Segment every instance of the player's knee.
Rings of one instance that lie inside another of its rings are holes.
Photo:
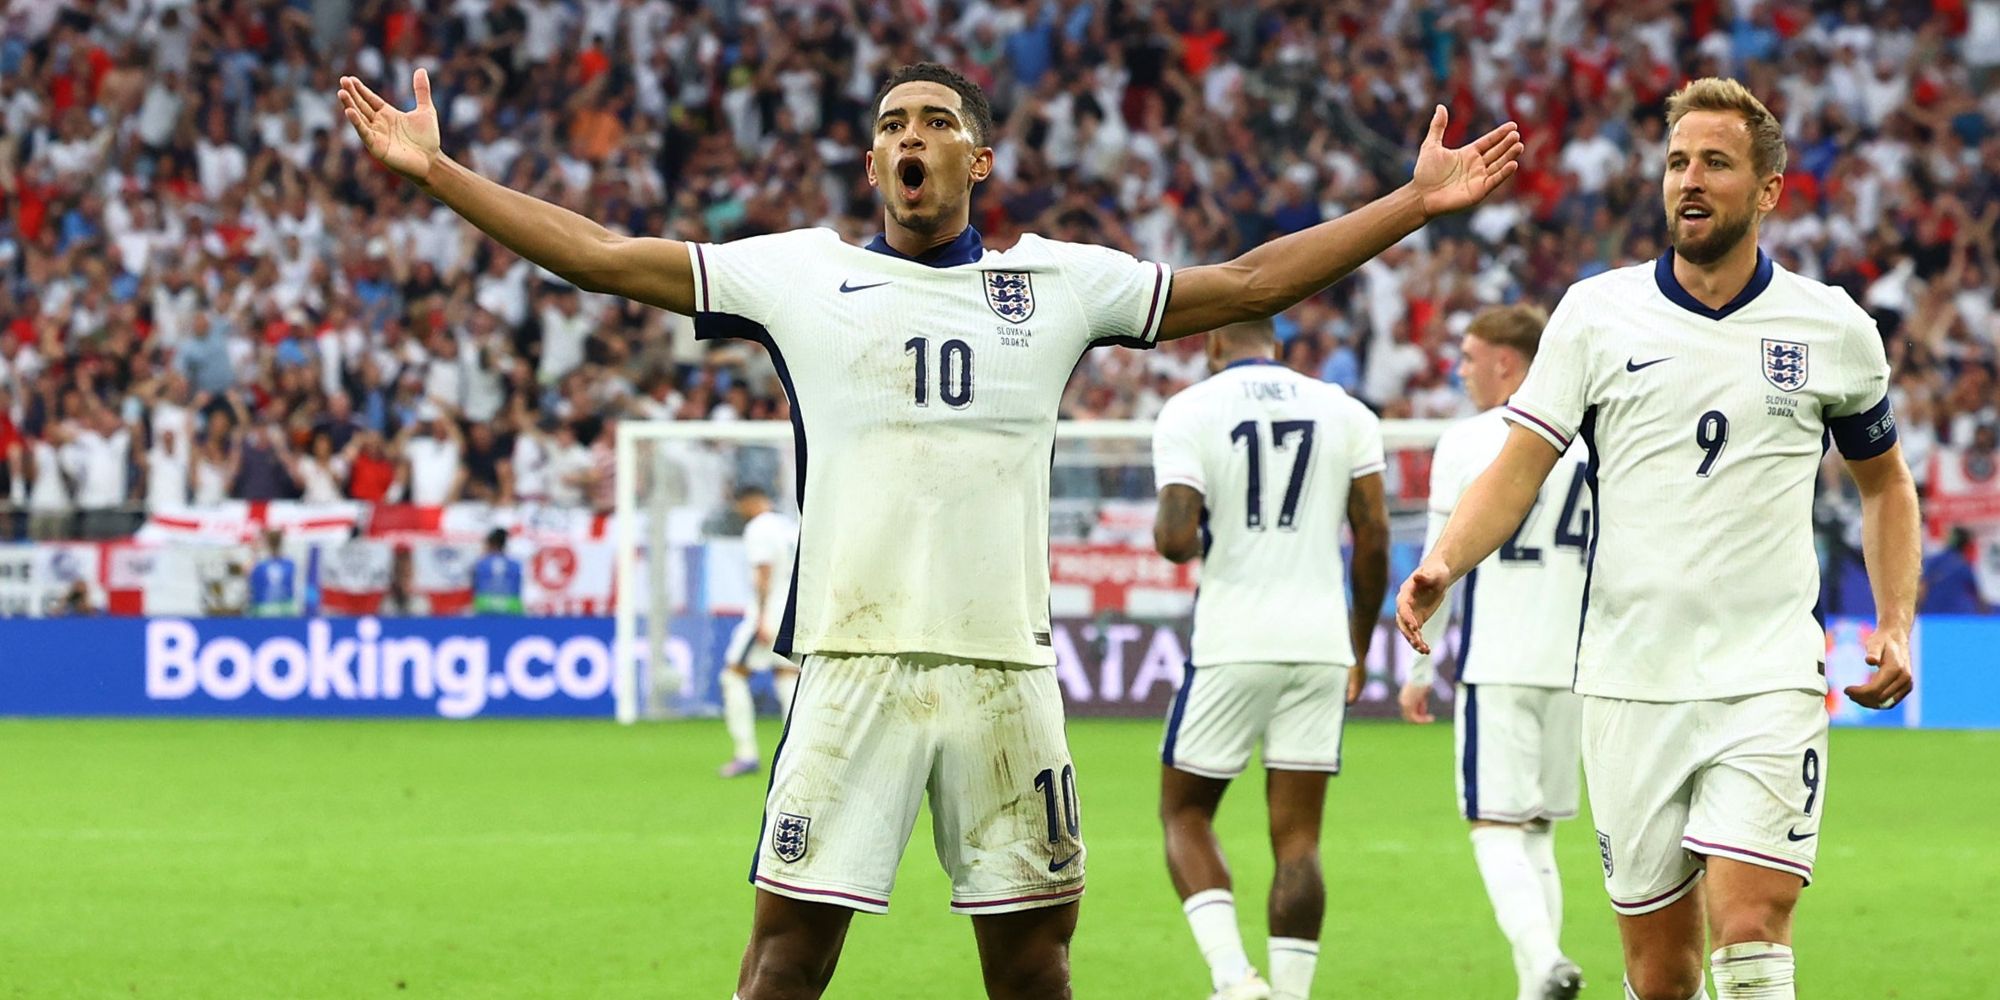
[[[823,968],[799,954],[786,954],[783,949],[766,948],[760,949],[753,944],[751,952],[746,958],[738,994],[744,1000],[818,1000],[830,981],[830,968]]]
[[[1704,988],[1700,963],[1696,962],[1691,966],[1657,964],[1629,967],[1627,973],[1627,981],[1633,994],[1640,1000],[1688,1000]]]
[[[1758,899],[1734,901],[1712,916],[1714,945],[1718,947],[1752,941],[1772,941],[1781,942],[1790,940],[1791,910],[1790,900]]]
[[[991,965],[983,972],[989,1000],[1053,1000],[1070,997],[1066,955],[1061,960],[1048,961],[1045,955],[1031,961],[1024,958]]]

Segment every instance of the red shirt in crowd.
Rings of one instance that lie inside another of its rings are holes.
[[[395,465],[385,456],[371,454],[363,449],[356,455],[351,473],[349,489],[350,496],[357,500],[372,502],[383,502],[395,477]]]

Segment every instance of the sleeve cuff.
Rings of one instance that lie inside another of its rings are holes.
[[[1171,485],[1183,485],[1205,494],[1205,485],[1199,477],[1187,474],[1165,473],[1167,474],[1156,474],[1156,493]]]
[[[1898,435],[1895,418],[1886,394],[1883,399],[1862,413],[1828,418],[1825,423],[1843,457],[1851,461],[1870,459],[1885,453],[1897,443]]]
[[[1516,404],[1509,404],[1502,415],[1504,419],[1530,430],[1542,437],[1550,443],[1559,451],[1566,451],[1574,436],[1574,431],[1566,432],[1554,422],[1531,412]]]
[[[701,243],[688,242],[694,281],[694,307],[697,314],[713,310],[710,288],[709,270],[706,259],[706,248]]]
[[[1351,475],[1351,479],[1359,479],[1369,475],[1378,474],[1384,472],[1386,468],[1386,462],[1376,461],[1355,468]]]
[[[1156,270],[1152,290],[1147,300],[1147,311],[1135,336],[1114,336],[1098,338],[1091,343],[1091,347],[1114,346],[1149,350],[1157,345],[1159,333],[1164,321],[1167,300],[1170,294],[1172,282],[1171,270],[1165,265],[1157,262],[1148,262]]]

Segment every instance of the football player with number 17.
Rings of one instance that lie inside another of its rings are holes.
[[[1628,998],[1672,1000],[1703,996],[1704,928],[1719,1000],[1788,1000],[1793,997],[1792,910],[1811,876],[1828,789],[1825,635],[1814,614],[1819,586],[1810,514],[1826,436],[1838,447],[1863,496],[1864,550],[1879,620],[1866,648],[1875,675],[1844,693],[1861,706],[1886,709],[1910,692],[1909,644],[1920,563],[1918,506],[1887,398],[1889,368],[1876,324],[1841,291],[1782,269],[1757,248],[1757,225],[1781,197],[1786,154],[1780,122],[1739,82],[1710,78],[1690,83],[1670,99],[1663,191],[1671,249],[1655,262],[1595,276],[1573,285],[1551,317],[1526,380],[1504,414],[1512,426],[1499,455],[1463,495],[1441,537],[1398,595],[1399,629],[1421,653],[1430,649],[1420,632],[1452,584],[1510,538],[1571,440],[1585,443],[1592,514],[1574,688],[1583,697],[1582,751],[1605,876],[1624,946]]]

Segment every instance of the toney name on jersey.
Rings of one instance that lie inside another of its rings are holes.
[[[790,609],[776,639],[779,652],[930,653],[1038,665],[1054,663],[1048,616],[1048,506],[1050,459],[1061,392],[1084,349],[1103,344],[1150,346],[1158,333],[1171,283],[1168,269],[1110,250],[1025,236],[1008,252],[987,251],[971,228],[920,262],[897,254],[881,240],[860,249],[822,228],[695,247],[698,337],[740,336],[766,345],[793,401],[801,523]]]
[[[1896,438],[1886,399],[1888,368],[1877,325],[1841,291],[1786,271],[1761,255],[1755,277],[1736,299],[1719,310],[1701,305],[1673,279],[1671,254],[1657,262],[1604,273],[1574,285],[1551,317],[1526,383],[1510,402],[1507,418],[1565,449],[1579,436],[1592,454],[1593,533],[1575,690],[1604,697],[1665,701],[1725,698],[1783,689],[1823,690],[1824,635],[1813,615],[1820,581],[1810,525],[1814,488],[1828,432],[1849,459],[1879,456]]]
[[[1379,420],[1338,386],[1301,375],[1273,362],[1240,362],[1171,398],[1155,421],[1156,489],[1178,482],[1203,494],[1206,537],[1192,643],[1195,666],[1246,662],[1352,664],[1353,657],[1341,536],[1351,481],[1385,468]]]

